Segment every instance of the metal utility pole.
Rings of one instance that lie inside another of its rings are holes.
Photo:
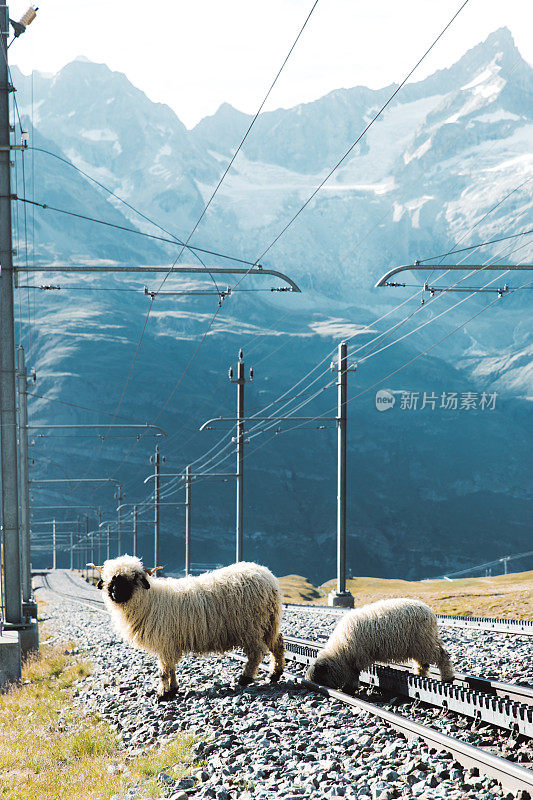
[[[52,523],[53,527],[52,529],[53,535],[53,568],[55,571],[56,567],[56,521],[54,518]]]
[[[29,460],[28,455],[28,421],[27,398],[27,375],[23,345],[19,345],[17,353],[17,371],[19,418],[19,450],[20,472],[20,500],[21,522],[21,561],[22,599],[24,604],[29,603],[32,597],[31,574],[30,524]]]
[[[159,545],[160,523],[160,471],[161,463],[165,461],[164,457],[160,455],[159,448],[156,444],[155,454],[150,457],[150,461],[154,466],[155,473],[154,494],[154,566],[158,566],[159,562]]]
[[[190,575],[191,564],[190,553],[191,516],[191,466],[187,464],[185,476],[185,556],[185,574],[186,576]]]
[[[245,413],[244,398],[244,392],[245,384],[253,379],[253,372],[251,368],[249,381],[245,378],[243,354],[242,348],[238,354],[237,379],[233,379],[233,368],[228,369],[230,382],[237,384],[236,436],[233,440],[236,444],[236,555],[235,562],[243,561],[243,489],[244,467],[244,417]]]
[[[85,559],[86,579],[88,583],[88,567],[86,566],[89,561],[89,520],[88,515],[85,515]]]
[[[107,549],[107,558],[109,561],[110,557],[110,527],[111,526],[107,525],[107,543],[106,541]]]
[[[138,507],[136,503],[133,507],[133,556],[136,557],[138,552],[138,531],[137,527],[138,513]]]
[[[117,551],[117,556],[121,556],[121,549],[122,527],[122,516],[121,512],[123,496],[122,493],[122,487],[121,483],[118,483],[117,494],[116,492],[115,497],[118,501],[117,513],[118,531]]]
[[[348,371],[355,371],[355,367],[349,367],[347,359],[347,342],[340,342],[338,349],[338,365],[332,364],[332,371],[338,372],[338,403],[337,420],[338,438],[337,493],[337,586],[336,591],[329,593],[328,604],[334,606],[353,607],[354,603],[352,594],[346,590],[346,511],[347,465],[346,461],[347,451],[347,414],[346,410],[347,394],[347,379]]]
[[[98,509],[98,521],[99,525],[97,534],[98,538],[97,552],[98,556],[98,564],[102,564],[101,559],[102,533],[101,527],[102,519],[102,512],[100,506]]]
[[[4,626],[17,628],[23,626],[20,561],[18,475],[15,385],[15,345],[14,330],[12,240],[11,213],[11,152],[9,110],[9,93],[14,90],[9,79],[7,55],[8,51],[9,17],[7,6],[3,3],[0,7],[0,43],[3,53],[0,59],[0,402],[1,482],[3,541],[3,576],[5,615]]]
[[[77,521],[77,561],[78,569],[82,570],[81,569],[81,548],[80,525],[80,519],[78,516]]]
[[[73,547],[74,549],[73,535],[73,531],[71,527],[70,534],[70,569],[72,572],[73,568],[73,560],[74,552]]]

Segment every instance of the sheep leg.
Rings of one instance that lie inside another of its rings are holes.
[[[416,668],[415,670],[417,675],[421,677],[428,677],[430,664],[424,661],[419,661],[415,660]]]
[[[164,662],[160,658],[159,663],[159,684],[157,692],[158,699],[169,699],[175,695],[177,690],[177,681],[175,669],[175,665]]]
[[[285,664],[284,651],[284,645],[282,633],[279,633],[273,645],[269,646],[272,656],[271,660],[272,662],[272,667],[270,675],[270,682],[277,682],[283,673]]]
[[[243,672],[239,678],[238,683],[244,686],[249,685],[254,679],[258,668],[265,654],[265,649],[258,647],[249,647],[243,648],[247,659]]]
[[[438,648],[438,656],[436,660],[436,664],[440,672],[442,682],[452,682],[454,679],[454,670],[448,653],[441,644]]]

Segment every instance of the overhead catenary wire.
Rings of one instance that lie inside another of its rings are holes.
[[[247,435],[249,439],[250,440],[254,438],[258,435],[260,435],[259,431],[255,433],[253,428],[252,428],[247,431]],[[456,303],[452,308],[448,309],[444,312],[443,313],[450,311],[454,308],[459,305],[467,299],[470,299],[467,297]],[[302,404],[287,414],[287,416],[293,415],[306,403],[302,403]],[[217,465],[218,466],[232,454],[228,454],[223,460],[222,458],[222,462],[218,462]],[[486,284],[488,285],[496,280],[499,280],[500,275]],[[424,324],[429,324],[435,320],[437,318],[433,318],[429,320]],[[297,426],[296,427],[296,428],[301,427],[305,427],[303,426],[309,424],[307,423],[303,423]],[[266,432],[269,428],[268,427],[261,429],[261,433],[262,433]],[[273,423],[270,427],[270,429],[275,428],[277,423]],[[329,411],[325,412],[326,416],[331,411],[334,411],[334,408],[333,408]],[[288,432],[288,430],[294,430],[295,428],[294,427],[283,431],[284,432]],[[390,375],[383,379],[386,380]],[[320,418],[318,417],[315,419],[317,420]],[[404,338],[406,337],[402,337],[400,338]],[[318,396],[319,392],[317,392]],[[391,343],[394,344],[395,342]],[[443,315],[438,315],[441,316]]]
[[[16,196],[14,200],[47,210],[51,210],[66,215],[115,229],[176,246],[181,246],[181,242],[176,237],[170,238],[160,236],[143,231],[139,229],[132,228],[105,220],[54,206],[27,198]],[[187,249],[191,250],[193,254],[202,253],[225,259],[248,266],[257,266],[257,264],[248,260],[200,247],[187,245]],[[207,276],[209,273],[209,269],[201,262],[205,268]]]
[[[265,256],[286,232],[321,190],[335,172],[339,168],[396,96],[446,32],[470,0],[464,0],[460,7],[409,72],[367,124],[356,139],[313,191],[303,204],[293,215],[277,235],[261,253],[256,260],[256,264],[262,261]],[[237,287],[246,276],[245,273],[236,283],[233,288]]]
[[[228,164],[189,235],[180,252],[159,285],[155,293],[157,295],[173,270],[175,266],[191,239],[230,170],[237,156],[244,144],[262,110],[306,27],[315,9],[318,4],[318,0],[315,0],[289,51],[277,73],[252,120]],[[153,308],[151,303],[146,315],[146,324]],[[180,380],[173,390],[170,396],[173,396],[178,387],[181,382],[182,378]],[[145,323],[140,341],[141,343],[146,327]],[[251,265],[251,268],[258,265],[257,261]],[[207,334],[202,339],[201,344],[204,342]],[[169,404],[164,403],[164,409]],[[195,350],[195,355],[199,351]]]
[[[292,54],[308,23],[317,5],[319,0],[314,0],[311,8],[307,16],[287,54],[276,74],[239,144],[204,207],[201,213],[193,227],[182,249],[175,259],[169,270],[161,282],[158,291],[159,292],[174,268],[177,262],[196,231],[224,181],[250,133],[256,121],[265,105],[281,74]],[[254,262],[254,267],[258,262]]]
[[[461,248],[455,248],[445,253],[422,259],[417,259],[416,264],[423,264],[429,261],[443,259],[451,255],[478,249],[482,247],[505,241],[514,239],[529,235],[533,233],[533,228],[528,230],[506,236],[484,241],[468,246]],[[487,214],[493,211],[506,199],[512,194],[532,179],[529,178],[516,188],[494,206]],[[480,220],[476,225],[483,221]],[[482,219],[486,219],[486,215]]]
[[[325,389],[330,388],[335,385],[335,379],[328,382],[325,386],[321,386],[304,401],[300,403],[297,407],[288,412],[284,412],[288,416],[294,415],[298,411],[322,393]],[[272,428],[276,427],[277,423],[274,423],[270,426],[264,426],[262,422],[258,425],[254,426],[248,429],[247,434],[250,440]],[[204,462],[202,465],[201,470],[214,469],[233,455],[234,450],[231,448],[231,451],[217,461],[213,466],[209,467],[209,462]],[[276,409],[278,414],[286,409],[295,397],[290,397],[280,408]],[[227,443],[224,449],[218,453],[210,460],[211,462],[219,456],[226,450],[233,447],[231,443]],[[368,346],[369,343],[363,343],[357,350],[352,352],[349,357],[352,357],[356,353]],[[412,312],[400,322],[404,322],[423,307],[419,306],[414,312]],[[379,334],[371,341],[376,341],[382,338],[385,332]],[[269,408],[269,406],[265,406],[262,411],[258,411],[254,416],[258,416]],[[312,381],[307,388],[318,381],[322,375],[320,375]],[[390,331],[392,331],[399,326],[397,323],[391,327]],[[431,323],[434,319],[431,319],[424,323],[426,325]],[[329,353],[324,360],[329,359]],[[436,298],[435,298],[429,302],[434,302]],[[456,282],[459,282],[465,278],[463,278]],[[323,374],[330,370],[325,370]],[[426,304],[427,307],[430,303]]]
[[[430,345],[411,359],[401,365],[396,369],[389,373],[378,381],[367,387],[353,397],[347,400],[347,405],[376,388],[425,355],[459,330],[467,325],[473,320],[489,309],[493,305],[502,299],[497,297],[495,299],[467,319],[458,324],[454,329],[446,334],[437,341]],[[276,437],[272,437],[248,452],[250,455],[256,452]],[[288,433],[304,426],[304,422],[291,428],[283,430],[283,433]],[[525,285],[515,289],[514,292],[525,287]]]
[[[433,47],[436,43],[441,37],[444,33],[445,31],[451,24],[455,18],[462,9],[468,2],[468,0],[465,0],[465,1],[459,10],[439,36],[431,46],[429,49],[415,66],[411,72],[404,81],[398,88],[385,105],[382,110],[390,103],[397,92],[398,91],[400,90],[403,85],[408,79],[414,70],[423,59],[427,54]],[[126,386],[123,392],[119,401],[119,406],[118,404],[117,411],[119,407],[120,409],[120,405],[122,401],[125,391],[129,382],[133,368],[138,352],[138,350],[140,346],[140,342],[139,341],[139,346],[137,349],[134,359],[134,361],[126,382]],[[341,161],[339,162],[338,163],[334,169],[336,169],[348,154],[347,152]],[[146,330],[146,325],[145,325],[142,332],[140,341],[142,341],[142,338],[144,334],[145,328]],[[151,309],[151,305],[149,306],[147,317],[147,322]],[[357,143],[357,140],[352,146],[348,152],[350,152]],[[306,205],[309,203],[312,198],[312,197],[307,201]],[[315,192],[316,195],[316,192],[322,187],[318,187],[318,188]],[[316,2],[312,9],[313,10],[316,5]],[[365,130],[362,135],[367,131]],[[279,239],[280,234],[277,238]],[[377,116],[374,118],[377,119]],[[193,232],[190,234],[194,233],[194,229]],[[297,213],[301,213],[301,210],[300,212]],[[303,209],[304,208],[300,209],[303,210]],[[286,229],[285,227],[284,231]],[[274,241],[273,245],[275,243]],[[240,282],[241,281],[237,282],[240,283]],[[307,19],[306,22],[307,24]],[[293,223],[288,223],[291,224]],[[258,259],[256,262],[257,263]]]
[[[390,336],[393,331],[402,325],[416,313],[417,313],[420,307],[416,309],[393,326],[389,330],[379,334],[375,339],[370,342],[365,343],[360,349],[362,349],[366,346],[367,347],[374,342],[378,340],[383,336]],[[500,201],[496,204],[483,216],[482,221],[493,212],[502,202],[509,197],[516,191],[523,186],[527,181],[522,183],[510,192]],[[465,232],[461,238],[463,238],[467,235],[478,225],[480,221],[478,221]],[[412,298],[408,298],[408,300],[403,303],[398,305],[384,316],[388,316],[388,314],[392,313],[396,310],[402,306]],[[221,438],[217,444],[221,446],[225,439],[230,437],[228,436],[231,434],[227,433]],[[474,245],[466,249],[468,250],[477,249],[485,243],[479,243],[476,245]],[[327,360],[334,351],[333,349],[320,363],[322,363]],[[324,389],[329,388],[333,384],[329,383],[324,387],[321,388],[318,393]],[[217,445],[215,445],[206,452],[209,454],[215,449],[216,449]],[[446,275],[448,271],[447,271],[440,275],[438,279],[440,279]],[[275,404],[276,402],[275,400],[265,408],[268,408]],[[506,240],[507,237],[500,237],[498,241]],[[231,446],[231,444],[226,444],[224,450]],[[311,372],[312,373],[320,364],[315,366]],[[381,320],[377,319],[373,324],[376,324]],[[516,238],[515,236],[511,236],[510,239]],[[278,400],[282,398],[286,393],[283,394]],[[347,339],[348,342],[353,336]],[[425,287],[416,287],[422,289]],[[193,437],[189,437],[189,441]],[[417,293],[421,295],[421,292]],[[358,333],[353,335],[358,335],[359,331]],[[353,357],[353,353],[352,355],[349,357]],[[313,399],[316,395],[313,395]],[[201,461],[198,458],[197,461]],[[523,232],[524,234],[528,232]],[[170,437],[171,439],[175,437]],[[460,279],[464,280],[465,278]]]
[[[212,458],[207,461],[205,459],[201,467],[199,467],[203,470],[207,470],[209,468],[212,470],[216,468],[234,454],[234,448],[232,448],[232,444],[228,442],[222,450],[217,452]],[[413,316],[413,314],[420,310],[423,306],[419,306],[414,312],[410,312],[404,319],[390,327],[388,331],[381,332],[370,342],[364,343],[354,351],[350,352],[350,357],[352,357],[358,352],[366,348],[371,344],[376,341],[383,340],[384,336],[391,333],[407,320]],[[321,387],[314,393],[312,393],[310,398],[302,403],[295,409],[292,410],[288,415],[292,414],[293,415],[301,408],[320,394],[321,394],[323,390],[330,387],[335,384],[333,380],[325,386]],[[210,453],[226,438],[230,437],[230,431],[222,438],[222,440],[212,447],[204,456]],[[181,479],[176,479],[170,482],[166,486],[170,488],[173,484],[175,486],[180,482],[182,483]],[[268,408],[275,403],[271,403],[256,413],[256,416],[268,409]],[[431,323],[435,319],[432,318],[418,328],[411,332],[412,333],[416,332],[419,328]],[[253,427],[249,430],[249,434],[253,437],[259,434],[255,433],[255,429]],[[457,284],[466,279],[471,275],[467,274],[455,282]],[[426,304],[425,307],[426,308],[433,302],[438,298],[434,298]],[[304,379],[315,370],[318,365],[314,365],[316,366],[304,377]],[[278,409],[278,413],[285,407],[289,404],[288,400],[281,409]],[[322,363],[330,357],[329,353],[320,363]],[[387,316],[396,309],[392,309],[392,310],[386,313],[383,317]],[[405,305],[411,298],[409,298],[400,305],[401,306]],[[262,428],[261,431],[263,434],[269,428]],[[225,456],[223,455],[224,451],[230,449],[230,451]],[[209,464],[214,461],[217,463],[210,467]],[[171,490],[166,496],[170,496],[174,492]],[[497,276],[493,281],[499,280],[501,276]],[[279,396],[281,398],[288,393],[286,392]],[[179,486],[174,490],[176,491],[183,487]],[[422,292],[418,292],[412,297],[415,297]],[[162,488],[162,492],[165,489],[165,484]],[[465,266],[465,272],[468,268],[468,266]],[[378,320],[373,323],[374,325],[380,320]],[[497,258],[499,254],[492,257]],[[358,334],[353,334],[351,338]],[[315,383],[317,379],[316,379],[311,383]],[[270,426],[275,428],[275,425]],[[217,457],[220,460],[216,461]],[[523,249],[521,248],[514,248],[517,249]],[[403,336],[402,339],[407,337]],[[298,382],[301,383],[302,379]],[[490,283],[494,281],[488,282]],[[394,342],[390,344],[394,344]],[[196,460],[199,461],[200,459]]]

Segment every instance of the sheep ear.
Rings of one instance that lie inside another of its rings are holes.
[[[92,568],[96,570],[100,573],[102,573],[103,567],[103,565],[99,566],[95,565],[91,562],[92,563],[87,563],[86,566],[88,568]]]
[[[145,568],[145,572],[149,575],[151,576],[157,571],[162,569],[164,567],[160,566],[156,566],[156,567],[149,568]]]

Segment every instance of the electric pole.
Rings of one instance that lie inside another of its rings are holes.
[[[161,463],[164,463],[165,459],[160,453],[158,445],[156,445],[154,455],[150,457],[150,461],[154,466],[155,472],[154,495],[154,567],[159,565],[159,545],[160,523],[160,471]]]
[[[23,604],[29,603],[32,597],[31,574],[30,525],[29,461],[28,456],[28,421],[27,398],[27,373],[23,346],[19,345],[17,353],[17,371],[19,418],[19,450],[20,472],[20,500],[21,522],[21,562],[22,596]]]
[[[355,366],[349,367],[347,359],[347,342],[340,342],[338,349],[338,365],[331,364],[332,371],[338,372],[338,405],[337,418],[338,440],[337,493],[337,588],[328,597],[328,604],[332,606],[340,606],[353,608],[354,602],[352,594],[346,590],[346,511],[347,465],[346,461],[347,453],[347,414],[346,410],[347,394],[347,379],[348,371],[355,371]]]
[[[186,576],[190,575],[191,562],[190,557],[190,544],[191,522],[191,469],[190,465],[186,465],[185,482],[185,574]]]
[[[52,523],[53,527],[52,529],[53,533],[53,565],[52,567],[54,571],[56,568],[56,521],[54,518]]]
[[[111,526],[107,525],[107,543],[106,541],[107,549],[107,558],[109,561],[110,557],[110,527]]]
[[[98,564],[102,564],[101,558],[101,554],[102,542],[103,532],[101,527],[102,519],[102,512],[100,506],[97,511],[98,517],[98,533],[97,531],[98,541],[97,551],[98,557]]]
[[[230,382],[237,384],[236,436],[233,440],[236,444],[236,559],[236,563],[243,560],[243,489],[244,467],[244,418],[245,414],[244,395],[245,384],[253,379],[253,372],[251,368],[249,380],[245,378],[245,368],[242,348],[238,354],[237,379],[233,379],[233,368],[228,369]]]
[[[122,487],[121,483],[117,483],[117,491],[115,497],[118,501],[117,515],[118,529],[117,556],[121,556],[121,548],[122,526],[122,519],[121,510],[123,497],[122,492]]]
[[[85,516],[85,560],[86,578],[87,583],[88,581],[88,569],[87,565],[89,561],[89,519],[87,513]]]
[[[3,53],[0,59],[0,402],[1,479],[3,546],[4,627],[19,628],[23,626],[19,534],[19,519],[18,472],[15,385],[15,348],[14,329],[11,200],[11,152],[9,110],[9,94],[14,88],[10,83],[7,56],[8,50],[9,18],[7,6],[3,3],[0,7],[0,43]]]

